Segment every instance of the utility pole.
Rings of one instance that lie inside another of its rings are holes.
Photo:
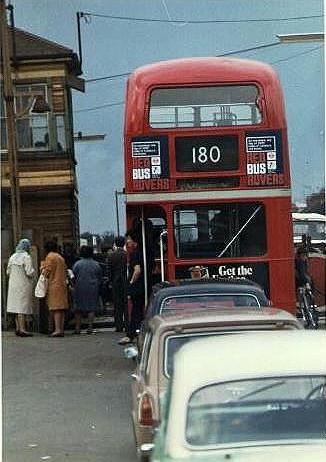
[[[118,193],[119,193],[116,189],[115,192],[115,200],[116,212],[116,216],[117,232],[117,236],[120,236],[119,218],[119,214],[118,199]]]
[[[7,123],[6,122],[8,158],[10,179],[11,210],[12,218],[13,242],[14,246],[20,238],[22,231],[21,208],[18,164],[17,152],[16,129],[15,119],[14,96],[11,67],[9,40],[9,34],[7,20],[7,8],[4,0],[0,0],[0,16],[1,38],[1,43],[3,78],[3,89]]]
[[[123,195],[125,194],[124,191],[121,191],[115,190],[115,200],[116,218],[117,236],[121,235],[120,234],[119,214],[119,203],[118,199],[119,195]]]

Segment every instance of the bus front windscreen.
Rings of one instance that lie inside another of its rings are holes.
[[[202,258],[227,257],[237,257],[260,256],[266,254],[266,228],[265,209],[264,205],[257,203],[222,203],[218,204],[178,206],[174,208],[175,250],[177,258]]]

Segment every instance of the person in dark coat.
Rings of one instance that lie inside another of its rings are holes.
[[[128,298],[131,302],[132,306],[131,311],[130,321],[126,330],[126,337],[120,339],[118,343],[122,345],[132,342],[135,339],[137,330],[139,329],[143,318],[143,311],[145,298],[144,275],[144,264],[141,249],[135,239],[138,237],[131,231],[126,234],[126,243],[128,247],[134,249],[129,253],[128,272]]]
[[[303,246],[297,248],[295,259],[295,270],[296,288],[302,287],[306,287],[311,288],[312,284],[312,280],[308,268],[308,252]]]
[[[88,326],[87,333],[89,334],[93,333],[93,324],[95,313],[99,305],[99,301],[100,289],[102,281],[102,270],[98,262],[93,259],[93,249],[89,246],[82,246],[80,250],[80,257],[82,258],[73,265],[74,281],[73,295],[75,318],[75,333],[80,334],[82,316],[86,314],[88,315]]]
[[[72,269],[73,266],[78,259],[74,247],[72,243],[64,243],[63,246],[63,255],[62,255],[65,261],[66,265],[68,269]]]
[[[123,332],[124,327],[128,331],[127,287],[127,253],[124,249],[125,243],[125,238],[120,236],[115,238],[114,242],[113,251],[109,253],[107,258],[108,278],[108,283],[112,285],[112,294],[114,309],[114,318],[116,330],[118,332]]]

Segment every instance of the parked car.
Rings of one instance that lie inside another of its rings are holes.
[[[137,346],[141,353],[145,333],[148,327],[149,320],[155,315],[179,310],[192,309],[199,311],[207,309],[219,309],[226,306],[235,307],[249,306],[258,308],[271,305],[263,290],[259,285],[254,282],[247,279],[234,278],[226,279],[227,278],[220,279],[183,280],[176,282],[164,282],[156,284],[153,288],[152,294],[147,307],[144,320],[141,326],[140,333],[138,337]]]
[[[151,460],[156,462],[189,461],[223,461],[227,459],[244,462],[323,462],[326,458],[326,355],[326,334],[321,332],[298,331],[292,332],[277,332],[216,336],[192,342],[182,347],[175,356],[173,378],[162,404],[161,415],[162,421],[156,436]],[[144,451],[149,451],[151,445],[144,445]]]
[[[134,380],[132,384],[132,419],[136,445],[141,458],[140,446],[144,443],[152,443],[153,435],[153,427],[160,421],[159,404],[159,396],[166,388],[169,379],[173,371],[173,357],[175,353],[181,346],[190,341],[208,336],[217,336],[221,334],[235,334],[241,332],[292,329],[300,329],[301,325],[295,317],[285,311],[269,308],[224,308],[219,310],[209,310],[197,312],[193,310],[187,310],[167,314],[157,315],[149,321],[148,331],[146,332],[142,356],[132,376]]]
[[[189,308],[206,309],[207,307],[232,306],[254,306],[256,307],[269,306],[270,303],[263,290],[259,285],[252,281],[245,279],[232,278],[228,279],[205,279],[183,280],[176,282],[165,282],[156,284],[153,289],[153,293],[146,311],[146,318],[148,319],[158,314],[168,311]]]

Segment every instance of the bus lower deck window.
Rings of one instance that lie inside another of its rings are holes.
[[[266,254],[266,228],[265,209],[263,205],[258,203],[220,203],[222,204],[178,206],[174,210],[175,248],[176,258],[211,258],[220,256],[227,257],[260,256]]]

